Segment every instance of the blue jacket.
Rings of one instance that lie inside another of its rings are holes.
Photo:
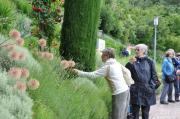
[[[164,80],[165,79],[165,75],[173,75],[174,71],[174,67],[172,61],[172,59],[170,58],[165,57],[162,64],[162,79]]]

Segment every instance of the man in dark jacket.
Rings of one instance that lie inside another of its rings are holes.
[[[135,46],[136,53],[136,57],[134,61],[132,62],[127,63],[126,66],[131,72],[133,80],[135,81],[135,84],[131,85],[130,90],[130,103],[132,107],[132,113],[134,117],[134,119],[139,119],[139,112],[141,107],[142,115],[142,119],[148,119],[149,117],[150,106],[156,104],[156,102],[155,87],[157,82],[156,81],[158,80],[157,75],[153,61],[146,56],[147,52],[147,46],[144,44],[139,44]]]

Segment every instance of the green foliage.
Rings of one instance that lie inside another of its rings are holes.
[[[12,79],[8,77],[6,72],[4,72],[0,71],[0,95],[1,93],[0,100],[0,117],[3,118],[3,117],[7,119],[32,119],[32,112],[31,107],[32,109],[32,102],[31,98],[29,98],[26,92],[17,91],[19,90],[15,88],[14,89],[12,83],[9,83],[14,79]]]
[[[87,71],[93,70],[95,67],[95,51],[96,47],[97,31],[99,16],[100,12],[101,0],[79,0],[75,1],[73,0],[69,0],[65,2],[65,7],[64,20],[62,28],[61,36],[61,43],[60,52],[63,58],[68,59],[72,59],[82,65],[81,69],[83,69]]]
[[[29,16],[30,16],[30,15],[32,11],[32,7],[30,3],[30,1],[26,0],[10,0],[16,4],[18,11],[19,11]]]
[[[100,29],[102,30],[109,35],[110,35],[121,41],[124,45],[129,43],[133,44],[144,43],[148,45],[151,50],[153,47],[154,31],[153,20],[155,16],[159,16],[159,24],[157,27],[157,44],[158,50],[164,50],[170,47],[176,50],[177,52],[178,48],[174,46],[176,45],[167,46],[169,37],[174,37],[170,39],[178,39],[179,35],[179,31],[180,27],[179,28],[180,17],[179,12],[180,14],[179,5],[180,4],[173,4],[178,1],[176,1],[160,0],[162,1],[154,0],[131,0],[127,1],[117,0],[110,1],[112,0],[105,0],[105,1],[101,10],[101,20]],[[173,5],[167,5],[166,3],[172,4]]]
[[[111,37],[107,35],[104,35],[104,39],[106,42],[106,47],[114,48],[117,54],[119,54],[119,50],[120,52],[124,47],[120,41],[117,41],[115,40]]]
[[[15,19],[15,10],[16,12],[15,7],[15,5],[11,2],[8,0],[0,0],[0,29],[1,33],[5,32],[7,30],[8,32],[11,27],[11,22],[12,24]]]
[[[29,18],[25,15],[21,14],[17,14],[17,17],[15,22],[14,23],[13,28],[17,29],[21,34],[21,37],[24,37],[22,38],[27,37],[31,35],[31,22],[32,22],[30,18]]]
[[[39,119],[38,116],[41,119],[41,115],[47,111],[51,111],[47,113],[47,118],[44,119],[46,119],[50,118],[50,116],[54,119],[87,119],[108,119],[108,110],[106,102],[109,102],[111,95],[108,89],[107,88],[107,84],[105,83],[101,83],[95,82],[100,85],[98,87],[91,81],[84,78],[71,78],[71,80],[67,80],[67,76],[65,71],[61,69],[58,58],[51,62],[44,61],[46,60],[41,60],[42,71],[38,73],[32,70],[31,73],[32,76],[37,78],[41,83],[41,85],[39,89],[31,92],[31,95],[37,105],[33,108],[36,113],[34,118]],[[38,106],[40,108],[35,108]]]
[[[31,36],[26,37],[25,40],[25,45],[23,46],[30,48],[28,49],[33,49],[37,48],[38,44],[38,40],[40,39],[36,37],[31,35]]]
[[[33,111],[34,109],[35,111],[33,115],[33,119],[56,119],[58,118],[54,116],[56,116],[53,111],[48,108],[48,106],[44,105],[43,104],[39,102],[35,102],[33,109],[34,107]]]

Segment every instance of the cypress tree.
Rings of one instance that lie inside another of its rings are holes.
[[[88,71],[94,70],[95,66],[95,52],[96,48],[97,32],[99,21],[101,2],[101,0],[66,0],[64,6],[65,9],[64,14],[64,21],[62,27],[61,36],[61,40],[60,53],[63,58],[68,60],[71,59],[79,63],[81,67],[78,68]]]

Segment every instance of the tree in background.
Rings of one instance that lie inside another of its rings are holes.
[[[64,15],[64,20],[62,28],[61,36],[61,40],[60,53],[62,57],[68,60],[71,59],[75,61],[76,62],[80,63],[80,67],[78,67],[87,71],[93,70],[95,67],[95,53],[96,47],[97,31],[100,12],[101,2],[101,0],[66,0],[64,6],[65,10]]]

